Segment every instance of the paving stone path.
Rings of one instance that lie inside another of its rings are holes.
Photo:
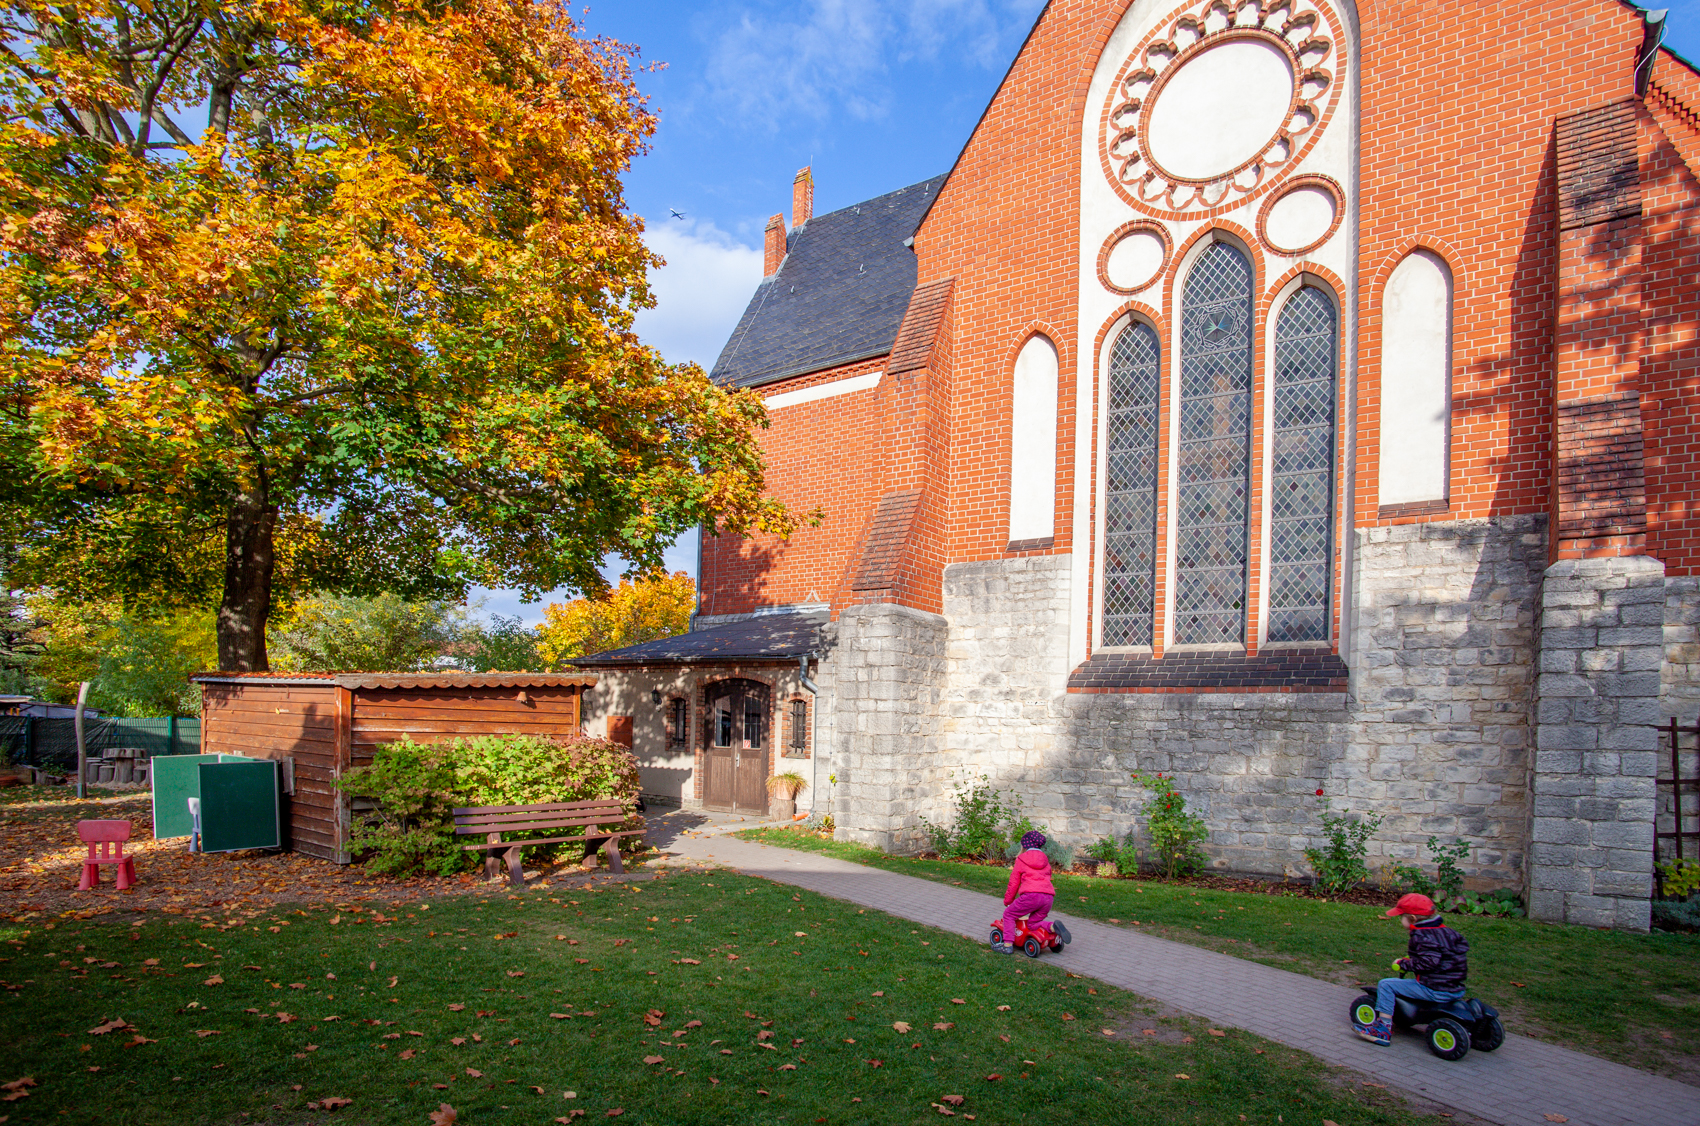
[[[1497,1053],[1474,1052],[1454,1064],[1432,1057],[1418,1036],[1398,1035],[1392,1048],[1378,1048],[1355,1037],[1346,1020],[1355,991],[1290,972],[1057,912],[1075,937],[1058,962],[1070,970],[1208,1019],[1214,1024],[1236,1026],[1480,1118],[1510,1126],[1542,1126],[1567,1119],[1571,1126],[1700,1126],[1700,1089],[1536,1040],[1510,1034]],[[1002,914],[1001,903],[989,895],[813,854],[764,845],[727,836],[685,832],[669,843],[679,857],[713,862],[984,941],[990,921]]]

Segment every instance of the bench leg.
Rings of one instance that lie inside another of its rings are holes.
[[[623,873],[623,867],[618,847],[619,837],[608,837],[602,848],[609,869],[612,873],[619,874]]]
[[[521,861],[522,846],[513,846],[506,850],[506,854],[510,886],[522,889],[525,885]]]

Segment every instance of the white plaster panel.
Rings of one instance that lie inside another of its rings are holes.
[[[1106,288],[1098,276],[1097,257],[1106,240],[1125,222],[1149,218],[1122,199],[1106,179],[1099,151],[1100,116],[1121,65],[1150,30],[1174,11],[1174,0],[1136,0],[1127,7],[1096,63],[1080,125],[1081,238],[1078,271],[1078,341],[1075,380],[1078,404],[1075,448],[1083,460],[1075,474],[1073,537],[1082,546],[1073,553],[1070,587],[1069,660],[1075,664],[1085,659],[1090,645],[1091,606],[1096,594],[1091,579],[1102,543],[1101,508],[1094,500],[1101,492],[1104,411],[1086,408],[1096,402],[1105,355],[1094,342],[1128,298]],[[1343,279],[1347,293],[1341,294],[1344,398],[1349,405],[1355,401],[1356,343],[1357,212],[1359,91],[1356,13],[1350,4],[1341,0],[1331,5],[1345,28],[1336,80],[1348,83],[1332,117],[1302,161],[1282,175],[1289,178],[1312,173],[1331,177],[1344,191],[1342,227],[1331,240],[1300,256],[1263,246],[1257,281],[1261,291],[1298,263],[1314,264]],[[1183,98],[1162,109],[1200,133],[1222,126],[1208,95],[1189,110]],[[1165,278],[1135,298],[1161,311],[1172,325],[1179,322],[1176,297]],[[1263,199],[1258,197],[1217,217],[1254,233]],[[1160,220],[1177,251],[1206,224],[1206,220]],[[1351,496],[1355,466],[1349,457],[1340,467],[1340,497]],[[1342,652],[1349,651],[1351,588],[1341,590],[1348,607],[1341,624]],[[1355,418],[1349,411],[1341,421],[1346,450],[1355,448]],[[1172,340],[1163,340],[1165,379],[1174,379]],[[1351,537],[1342,543],[1350,576]],[[1350,506],[1341,502],[1336,510],[1350,513]],[[1167,104],[1171,92],[1166,89],[1159,100]],[[1171,83],[1188,77],[1183,71]]]
[[[1024,344],[1015,363],[1012,402],[1010,512],[1009,540],[1048,538],[1055,534],[1056,436],[1058,389],[1058,356],[1053,342],[1041,335],[1034,335]]]
[[[1184,63],[1165,84],[1149,112],[1148,143],[1152,158],[1166,171],[1183,179],[1206,180],[1225,174],[1261,153],[1285,122],[1293,94],[1294,77],[1290,61],[1275,45],[1253,39],[1236,39],[1205,50]]]
[[[770,411],[869,389],[877,388],[884,372],[876,371],[865,374],[766,397],[763,403]]]
[[[1140,288],[1152,281],[1164,264],[1166,248],[1162,238],[1149,230],[1137,230],[1123,237],[1113,246],[1106,262],[1106,273],[1112,283],[1124,289],[1132,290]]]
[[[1302,187],[1284,195],[1273,203],[1265,223],[1266,236],[1273,248],[1294,249],[1310,245],[1326,234],[1335,217],[1335,201],[1330,193],[1320,188]]]
[[[1419,250],[1407,255],[1394,270],[1383,293],[1379,502],[1384,505],[1447,499],[1451,353],[1452,278],[1446,264],[1431,252]]]

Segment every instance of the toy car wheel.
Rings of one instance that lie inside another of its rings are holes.
[[[993,946],[1003,945],[1003,932],[1000,926],[995,926],[991,928],[990,937],[990,941]]]
[[[1450,1061],[1460,1060],[1467,1054],[1471,1046],[1470,1035],[1463,1025],[1449,1018],[1441,1017],[1430,1022],[1427,1031],[1427,1040],[1430,1051],[1438,1057]]]
[[[1040,957],[1043,949],[1039,940],[1035,937],[1030,936],[1025,941],[1022,948],[1024,953],[1030,958],[1035,959]]]
[[[1504,1044],[1505,1034],[1501,1021],[1496,1016],[1477,1022],[1470,1034],[1471,1047],[1479,1051],[1492,1052]]]
[[[1366,995],[1360,997],[1352,1003],[1350,1020],[1354,1027],[1360,1029],[1367,1029],[1373,1024],[1376,1018],[1376,1011],[1372,1000]]]

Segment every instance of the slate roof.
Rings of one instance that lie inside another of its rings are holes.
[[[913,250],[903,243],[912,237],[945,177],[939,176],[862,203],[811,219],[788,234],[787,255],[777,273],[762,280],[710,375],[723,386],[748,387],[889,353],[916,284],[917,264]]]
[[[570,662],[586,668],[684,663],[716,663],[740,659],[790,659],[821,649],[820,629],[829,619],[829,610],[760,615],[622,649],[591,655]]]

